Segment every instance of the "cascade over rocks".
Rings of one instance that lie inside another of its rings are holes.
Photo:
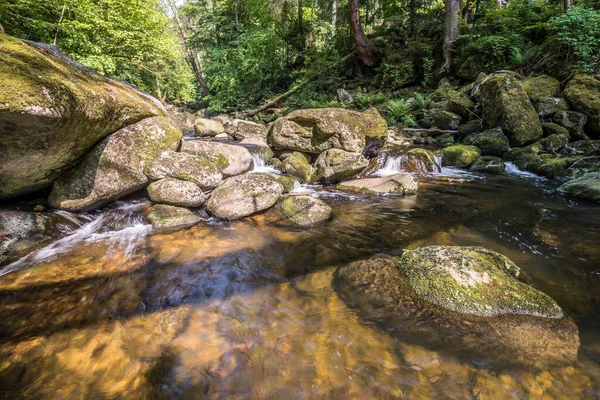
[[[84,159],[81,163],[71,170],[64,174],[54,182],[48,201],[52,207],[78,212],[93,210],[128,194],[143,188],[148,182],[148,175],[154,162],[161,157],[161,153],[175,150],[178,146],[182,136],[181,132],[172,120],[161,117],[152,117],[128,126],[111,135],[96,146]]]
[[[201,157],[217,165],[220,169],[224,177],[228,177],[238,175],[252,170],[253,166],[253,161],[252,154],[245,147],[241,146],[209,141],[199,140],[186,140],[181,145],[181,152],[190,154]]]
[[[51,186],[53,181],[71,167],[104,138],[110,134],[144,119],[156,116],[167,117],[167,112],[157,100],[124,83],[104,77],[76,63],[52,46],[20,40],[0,33],[0,127],[0,198],[5,199]]]
[[[498,253],[479,247],[432,246],[405,252],[401,257],[376,256],[368,260],[352,263],[337,270],[335,280],[337,290],[350,305],[360,310],[365,317],[374,319],[399,336],[419,334],[420,339],[434,347],[442,342],[455,348],[458,355],[474,353],[493,362],[516,364],[544,368],[551,366],[569,364],[576,360],[579,343],[577,326],[550,297],[519,280],[520,270],[512,261]]]
[[[294,150],[303,152],[319,154],[326,150],[334,148],[340,149],[350,152],[362,152],[367,144],[378,143],[382,146],[387,138],[387,123],[375,108],[370,109],[364,112],[332,108],[326,109],[307,109],[295,111],[282,118],[277,119],[271,127],[268,138],[270,145],[276,148]]]

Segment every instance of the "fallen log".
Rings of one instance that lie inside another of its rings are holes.
[[[439,134],[448,133],[458,133],[458,130],[446,130],[434,128],[427,129],[425,128],[403,128],[402,131],[415,132],[434,133],[434,134],[439,133]]]

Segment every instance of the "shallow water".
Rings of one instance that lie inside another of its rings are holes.
[[[600,398],[600,206],[568,199],[553,194],[554,182],[514,177],[424,177],[418,196],[351,197],[311,188],[307,191],[332,205],[336,217],[326,224],[304,230],[268,226],[261,215],[241,221],[225,223],[211,220],[186,230],[169,233],[153,233],[138,215],[143,204],[114,206],[113,210],[90,216],[92,224],[102,218],[92,232],[38,257],[34,254],[0,278],[0,393],[6,398],[278,398],[292,399],[317,398]],[[532,278],[536,286],[554,298],[579,326],[582,345],[575,365],[542,371],[517,366],[498,367],[440,344],[434,349],[424,347],[417,337],[398,337],[363,318],[345,304],[330,285],[336,266],[379,253],[390,253],[431,244],[482,245],[507,255]]]

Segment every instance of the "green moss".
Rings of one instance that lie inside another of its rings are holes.
[[[558,192],[568,195],[594,201],[600,204],[600,172],[591,172],[593,173],[588,173],[578,178],[564,184],[558,188]]]
[[[574,77],[568,84],[563,93],[575,110],[583,113],[589,116],[590,120],[589,129],[600,135],[600,81],[589,75],[581,74]]]
[[[474,146],[458,145],[446,147],[442,152],[442,162],[443,166],[455,167],[464,168],[469,167],[480,155],[480,149]]]
[[[556,79],[552,77],[545,75],[541,75],[541,76],[526,78],[523,81],[523,88],[531,100],[546,97],[555,97],[559,95],[560,89],[560,82]]]
[[[311,178],[312,174],[312,168],[306,158],[303,154],[298,152],[294,152],[291,156],[287,157],[283,162],[283,168],[284,172],[288,174],[297,178],[302,183],[309,182]]]
[[[462,144],[476,146],[481,150],[481,154],[500,157],[510,149],[508,138],[504,134],[501,128],[495,128],[479,133],[475,133],[467,136],[463,139]]]

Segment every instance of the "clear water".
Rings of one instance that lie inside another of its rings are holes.
[[[553,193],[553,183],[508,176],[491,176],[450,182],[431,177],[422,179],[419,195],[407,197],[365,197],[321,196],[334,210],[335,218],[326,224],[303,230],[268,226],[261,215],[241,221],[224,223],[211,221],[173,233],[148,233],[134,205],[111,214],[103,211],[96,229],[56,245],[50,257],[24,259],[15,270],[0,277],[0,392],[4,398],[95,399],[132,398],[196,399],[253,398],[293,399],[316,398],[453,398],[462,399],[547,398],[592,399],[600,397],[600,206],[566,199]],[[578,323],[582,345],[575,365],[542,371],[515,366],[498,369],[441,344],[434,350],[421,345],[418,337],[398,337],[364,318],[342,301],[330,283],[337,266],[378,253],[386,253],[433,244],[482,245],[509,256]]]

